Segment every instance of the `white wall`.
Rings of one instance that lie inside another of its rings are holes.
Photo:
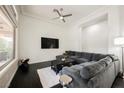
[[[117,53],[118,49],[117,50],[116,52],[115,49],[116,51],[114,43],[112,42],[114,42],[114,38],[120,35],[120,25],[119,20],[120,22],[119,7],[117,6],[108,6],[100,9],[99,9],[85,17],[81,19],[71,27],[70,26],[69,32],[70,34],[69,39],[71,43],[70,42],[70,46],[69,46],[71,50],[75,50],[82,51],[82,43],[80,42],[82,42],[81,38],[82,40],[81,33],[82,33],[81,28],[82,27],[86,24],[96,20],[102,17],[103,16],[107,15],[108,16],[107,20],[108,18],[108,27],[109,31],[108,42],[108,53],[110,53],[119,54]],[[71,42],[72,40],[74,42]],[[75,44],[74,46],[72,45]]]
[[[89,25],[89,23],[93,22],[100,18],[102,18],[100,17],[106,15],[108,11],[108,7],[106,8],[107,7],[103,8],[102,8],[95,11],[88,15],[89,16],[84,17],[70,27],[68,33],[69,37],[68,35],[69,39],[67,39],[71,42],[70,43],[68,46],[70,50],[78,51],[82,51],[82,35],[81,37],[82,33],[82,29],[81,29],[84,25],[88,24],[86,25]]]
[[[124,11],[123,13],[124,9],[124,6],[120,6],[119,8],[120,18],[120,32],[121,34],[119,35],[124,36]]]
[[[26,16],[22,15],[24,16],[21,16],[20,26],[19,39],[19,54],[20,58],[30,58],[30,63],[34,63],[47,61],[54,60],[56,56],[56,55],[60,55],[61,54],[65,51],[67,46],[66,46],[68,42],[66,42],[67,38],[66,40],[67,35],[66,37],[67,30],[63,28],[58,26],[59,25],[55,25],[50,23],[44,22],[38,19],[32,17]],[[55,38],[59,39],[59,49],[41,49],[41,37]]]
[[[99,22],[98,22],[95,24],[88,26],[84,28],[82,28],[82,41],[81,39],[82,43],[82,51],[97,53],[102,53],[107,54],[108,52],[108,37],[109,33],[108,28],[108,24],[107,20],[103,20]]]
[[[67,36],[68,34],[68,41],[66,42],[70,42],[68,44],[68,50],[77,51],[82,51],[81,48],[81,32],[82,34],[81,28],[80,28],[76,26],[69,28],[67,34],[68,32]]]
[[[120,22],[120,36],[124,36],[124,11],[123,13],[124,9],[124,6],[119,6],[119,12],[120,18],[119,16],[120,20],[119,24]],[[123,50],[123,54],[124,56],[124,52]],[[122,58],[122,57],[123,56],[119,57]],[[124,67],[124,65],[122,66]],[[123,69],[124,72],[124,68]],[[121,48],[120,49],[121,51]],[[123,62],[124,64],[124,61]]]

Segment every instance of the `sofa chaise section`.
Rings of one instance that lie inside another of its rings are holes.
[[[107,88],[111,87],[114,81],[120,70],[120,64],[118,58],[113,55],[107,55],[91,53],[82,52],[82,55],[80,51],[79,54],[78,53],[77,51],[75,54],[73,50],[73,53],[70,55],[68,56],[76,56],[78,55],[78,57],[76,58],[89,58],[87,62],[83,62],[79,64],[74,65],[70,67],[64,67],[60,72],[61,75],[65,74],[71,77],[72,78],[72,82],[68,85],[68,87],[75,88]],[[82,56],[85,55],[84,57]]]

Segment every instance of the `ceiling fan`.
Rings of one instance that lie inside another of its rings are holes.
[[[72,16],[72,14],[68,14],[64,15],[62,14],[63,8],[60,8],[60,10],[56,9],[53,9],[53,12],[55,12],[60,16],[52,19],[59,19],[63,21],[65,23],[66,22],[64,18],[67,17]]]

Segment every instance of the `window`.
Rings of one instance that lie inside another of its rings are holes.
[[[13,58],[14,60],[14,28],[12,24],[2,12],[1,10],[0,13],[0,68],[11,61]]]

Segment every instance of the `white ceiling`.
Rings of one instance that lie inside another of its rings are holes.
[[[45,21],[50,22],[56,24],[62,25],[65,26],[69,26],[74,23],[78,21],[82,18],[86,16],[96,10],[104,6],[96,5],[23,5],[25,6],[21,6],[21,10],[22,14],[28,15],[30,16],[37,17]],[[55,12],[53,12],[54,7],[55,8],[58,9],[62,8],[64,9],[62,13],[64,14],[68,14],[70,13],[73,15],[70,17],[65,18],[66,22],[67,23],[63,23],[61,20],[57,19],[59,20],[52,20],[52,18],[58,17],[57,13]]]

